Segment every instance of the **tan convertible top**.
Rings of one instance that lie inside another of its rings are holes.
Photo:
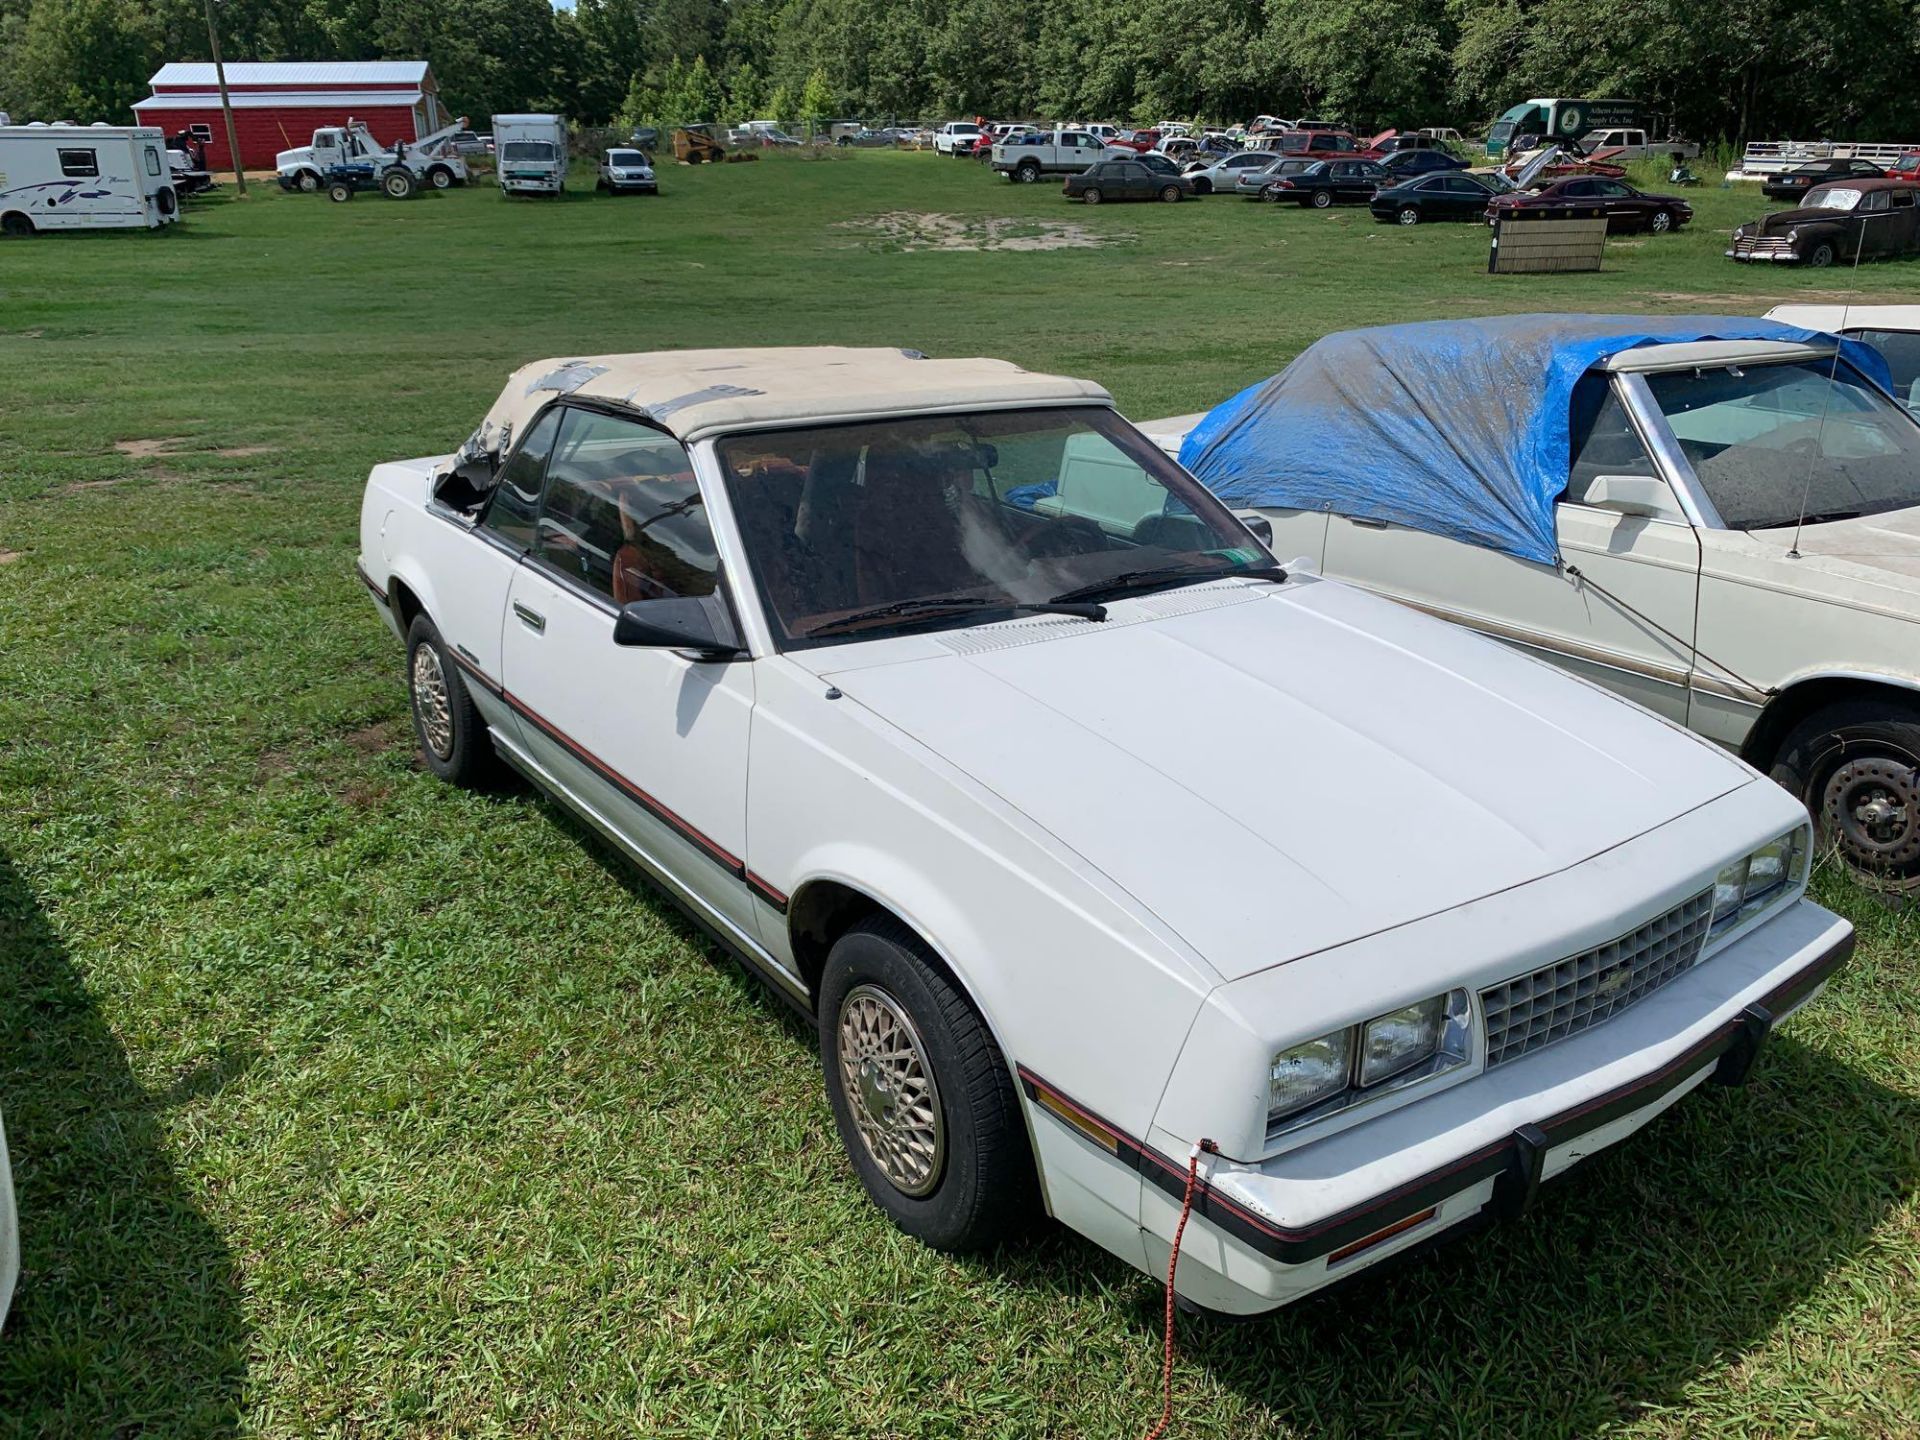
[[[522,367],[512,375],[474,438],[486,449],[495,449],[505,424],[517,435],[533,415],[562,394],[630,405],[686,441],[726,431],[858,418],[1039,404],[1112,403],[1107,391],[1091,382],[1030,372],[1009,362],[989,359],[929,359],[901,349],[830,347],[671,351],[546,359]]]

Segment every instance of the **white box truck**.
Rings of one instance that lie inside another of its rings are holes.
[[[564,194],[568,157],[567,123],[564,116],[548,114],[509,114],[492,116],[492,122],[497,179],[503,194]]]
[[[180,220],[181,208],[164,146],[164,132],[156,127],[35,124],[0,127],[0,236],[26,236],[42,230],[106,228],[156,228]]]

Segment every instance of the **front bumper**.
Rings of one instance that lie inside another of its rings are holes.
[[[1854,948],[1850,925],[1803,900],[1620,1015],[1514,1062],[1375,1119],[1256,1164],[1211,1160],[1204,1167],[1181,1252],[1177,1289],[1197,1305],[1236,1315],[1271,1310],[1481,1217],[1519,1214],[1530,1205],[1541,1182],[1630,1135],[1709,1079],[1738,1084],[1777,1023],[1814,997]],[[1058,1120],[1141,1176],[1140,1229],[1144,1269],[1164,1273],[1186,1180],[1185,1160],[1121,1132],[1022,1069],[1023,1089],[1048,1116],[1035,1115],[1036,1128]]]

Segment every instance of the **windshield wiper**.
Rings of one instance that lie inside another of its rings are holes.
[[[1181,565],[1125,571],[1051,597],[1054,604],[1112,598],[1191,580],[1242,577],[1284,582],[1288,575],[1280,566],[1263,566],[1238,569]]]
[[[910,616],[933,616],[945,613],[962,613],[982,609],[1065,615],[1092,621],[1105,621],[1106,609],[1095,603],[1072,603],[1057,599],[1041,602],[1027,602],[986,597],[948,596],[907,599],[858,611],[823,622],[803,632],[809,637],[835,633],[882,619]]]

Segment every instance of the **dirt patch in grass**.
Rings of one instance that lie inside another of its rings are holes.
[[[935,212],[901,212],[841,222],[835,228],[862,232],[875,248],[906,251],[1039,251],[1097,248],[1133,240],[1132,234],[1095,231],[1075,222],[1033,220],[1008,217],[967,217]]]
[[[395,748],[400,742],[400,727],[397,721],[383,720],[374,722],[349,732],[345,737],[347,744],[357,752],[367,755],[385,754]]]
[[[113,448],[119,453],[130,458],[148,459],[174,453],[189,442],[186,437],[154,437],[116,441]]]
[[[222,458],[245,458],[275,453],[276,447],[265,445],[245,445],[216,449],[211,453]]]
[[[11,550],[0,546],[0,565],[10,564],[20,559],[23,552]]]

